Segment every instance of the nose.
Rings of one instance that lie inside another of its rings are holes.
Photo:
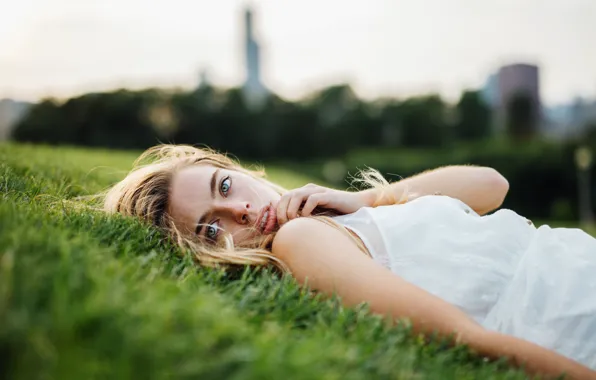
[[[242,224],[249,224],[249,211],[251,207],[249,203],[245,202],[234,201],[232,202],[226,202],[222,207],[226,213],[228,213],[237,223]]]

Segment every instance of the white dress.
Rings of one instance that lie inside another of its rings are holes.
[[[551,228],[547,226],[535,227],[530,221],[510,210],[502,209],[490,215],[480,216],[459,200],[445,196],[423,196],[405,204],[362,209],[352,214],[339,216],[334,219],[357,234],[368,248],[374,260],[406,280],[456,306],[486,328],[521,338],[558,352],[596,370],[596,239],[579,229]]]

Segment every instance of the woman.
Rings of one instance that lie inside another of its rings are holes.
[[[529,372],[554,376],[564,373],[576,379],[596,379],[596,240],[579,230],[535,228],[530,221],[509,210],[502,210],[486,215],[500,206],[508,190],[508,182],[493,169],[467,166],[446,167],[390,184],[374,171],[364,172],[362,181],[371,185],[370,189],[358,192],[345,192],[312,185],[288,192],[263,178],[263,173],[246,169],[227,157],[212,151],[186,146],[161,145],[150,149],[141,156],[128,176],[109,190],[105,198],[105,210],[142,218],[168,232],[181,247],[192,249],[198,261],[205,265],[227,264],[274,265],[292,274],[298,281],[326,294],[337,293],[347,306],[368,302],[372,311],[393,318],[409,318],[415,332],[452,335],[482,355],[493,358],[506,357]]]

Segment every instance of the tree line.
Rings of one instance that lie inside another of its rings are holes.
[[[86,94],[63,101],[47,99],[34,106],[15,128],[13,138],[18,141],[23,141],[103,147],[144,149],[159,142],[202,144],[246,158],[264,160],[284,159],[299,160],[321,157],[337,157],[355,148],[370,147],[412,147],[437,148],[449,146],[455,142],[483,139],[493,135],[493,114],[477,91],[465,91],[455,106],[448,103],[435,94],[404,99],[379,99],[367,102],[358,98],[349,85],[336,85],[318,91],[298,101],[291,102],[271,94],[257,110],[247,104],[241,88],[222,89],[206,86],[190,91],[169,92],[157,89],[138,91],[120,90],[112,92]],[[526,136],[531,124],[526,119],[530,105],[518,100],[512,106],[513,125],[520,124],[520,136]]]

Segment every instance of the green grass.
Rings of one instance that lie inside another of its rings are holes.
[[[288,277],[280,278],[266,271],[246,270],[236,273],[198,268],[185,259],[159,232],[134,220],[74,208],[67,200],[75,196],[97,192],[122,177],[138,153],[4,144],[0,151],[0,378],[25,379],[63,379],[126,378],[153,379],[188,378],[221,379],[523,379],[523,373],[477,357],[461,346],[451,348],[438,340],[425,345],[421,338],[412,336],[405,323],[390,328],[363,307],[346,309],[335,299],[324,300],[311,294]],[[278,168],[272,171],[272,179],[290,187],[302,185],[310,179]]]

